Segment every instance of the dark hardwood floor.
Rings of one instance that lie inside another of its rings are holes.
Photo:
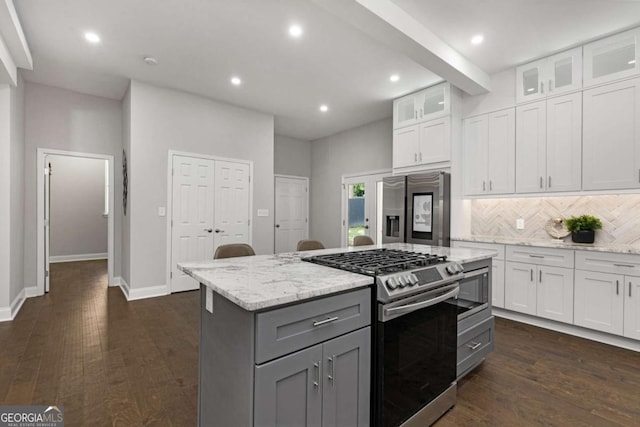
[[[197,419],[198,338],[199,292],[189,292],[127,303],[119,288],[107,288],[106,261],[52,264],[52,290],[47,296],[28,299],[13,322],[0,323],[0,404],[64,404],[66,426],[118,425],[123,426],[158,425],[195,426]],[[640,353],[625,350],[501,319],[496,319],[496,347],[485,363],[459,383],[457,405],[436,423],[436,427],[485,425],[490,426],[640,426]]]

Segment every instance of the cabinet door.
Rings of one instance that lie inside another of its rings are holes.
[[[503,308],[505,307],[505,261],[501,260],[496,260],[495,257],[492,261],[492,290],[491,288],[492,296],[492,306]]]
[[[635,339],[640,340],[640,278],[636,277],[625,276],[625,281],[624,292],[625,296],[624,309],[624,336]]]
[[[624,276],[613,274],[575,270],[574,324],[593,329],[614,334],[623,335],[623,309],[624,303],[623,294]]]
[[[450,161],[451,157],[451,143],[450,120],[449,116],[441,119],[432,120],[418,125],[420,134],[419,139],[418,164],[425,164]]]
[[[569,191],[580,190],[581,186],[582,170],[582,92],[571,94],[549,99],[547,103],[547,122],[546,153],[547,191]]]
[[[505,308],[511,310],[520,312],[532,315],[536,315],[536,304],[537,300],[536,289],[536,265],[512,262],[507,262],[505,270]]]
[[[417,163],[418,155],[417,150],[418,152],[419,129],[418,125],[395,130],[393,136],[393,168],[412,166]]]
[[[517,107],[516,112],[516,192],[521,193],[541,192],[545,191],[546,161],[546,101],[540,101],[535,103]]]
[[[322,359],[322,345],[317,345],[259,366],[255,367],[255,379],[254,426],[321,426],[322,408],[322,383],[321,379]]]
[[[573,323],[574,293],[574,270],[565,268],[538,266],[537,301],[537,315],[541,317],[567,323]]]
[[[636,28],[610,37],[593,42],[584,46],[584,86],[590,86],[600,84],[638,74],[640,73],[640,49],[639,45],[640,29]]]
[[[583,91],[583,190],[591,190],[635,188],[640,186],[640,79],[633,79]]]
[[[450,87],[448,83],[444,83],[426,89],[416,94],[416,104],[419,121],[426,121],[449,115],[450,111]]]
[[[324,343],[323,348],[323,399],[322,422],[323,427],[369,427],[370,377],[370,339],[371,329],[367,327]]]
[[[516,68],[516,99],[518,103],[539,99],[544,97],[543,89],[543,78],[545,59],[543,59]]]
[[[488,114],[470,118],[463,120],[463,129],[464,193],[467,195],[480,195],[485,193],[487,188],[488,164]]]
[[[546,92],[548,96],[552,96],[580,89],[582,86],[582,46],[553,56],[548,58],[545,65],[546,71],[545,75],[546,81]]]
[[[515,109],[508,109],[489,114],[488,121],[488,189],[490,193],[497,194],[513,193],[515,190]]]
[[[396,129],[412,125],[418,122],[418,118],[417,109],[415,103],[416,97],[415,93],[401,98],[394,100],[393,105],[394,129]]]

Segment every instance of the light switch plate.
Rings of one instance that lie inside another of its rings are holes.
[[[158,216],[163,217],[167,216],[166,215],[166,208],[164,207],[159,207],[158,210]]]
[[[211,288],[207,287],[206,288],[206,302],[205,306],[206,310],[210,313],[213,313],[213,292]]]
[[[519,230],[523,230],[525,227],[525,223],[523,218],[520,218],[516,220],[516,228]]]
[[[269,209],[257,209],[257,216],[260,217],[268,217],[269,215]]]

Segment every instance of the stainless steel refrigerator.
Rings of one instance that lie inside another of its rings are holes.
[[[439,246],[450,246],[450,174],[442,171],[431,172],[389,177],[383,179],[383,243],[392,243],[403,242]]]

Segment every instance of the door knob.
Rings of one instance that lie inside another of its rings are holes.
[[[369,225],[365,225],[364,227],[365,229],[369,229]]]
[[[278,224],[275,225],[276,228],[280,228],[280,225]]]
[[[209,232],[207,233],[212,233],[213,229],[211,228],[206,228],[203,230]]]
[[[218,229],[216,227],[215,232],[215,233],[219,233],[224,232],[224,230]]]

